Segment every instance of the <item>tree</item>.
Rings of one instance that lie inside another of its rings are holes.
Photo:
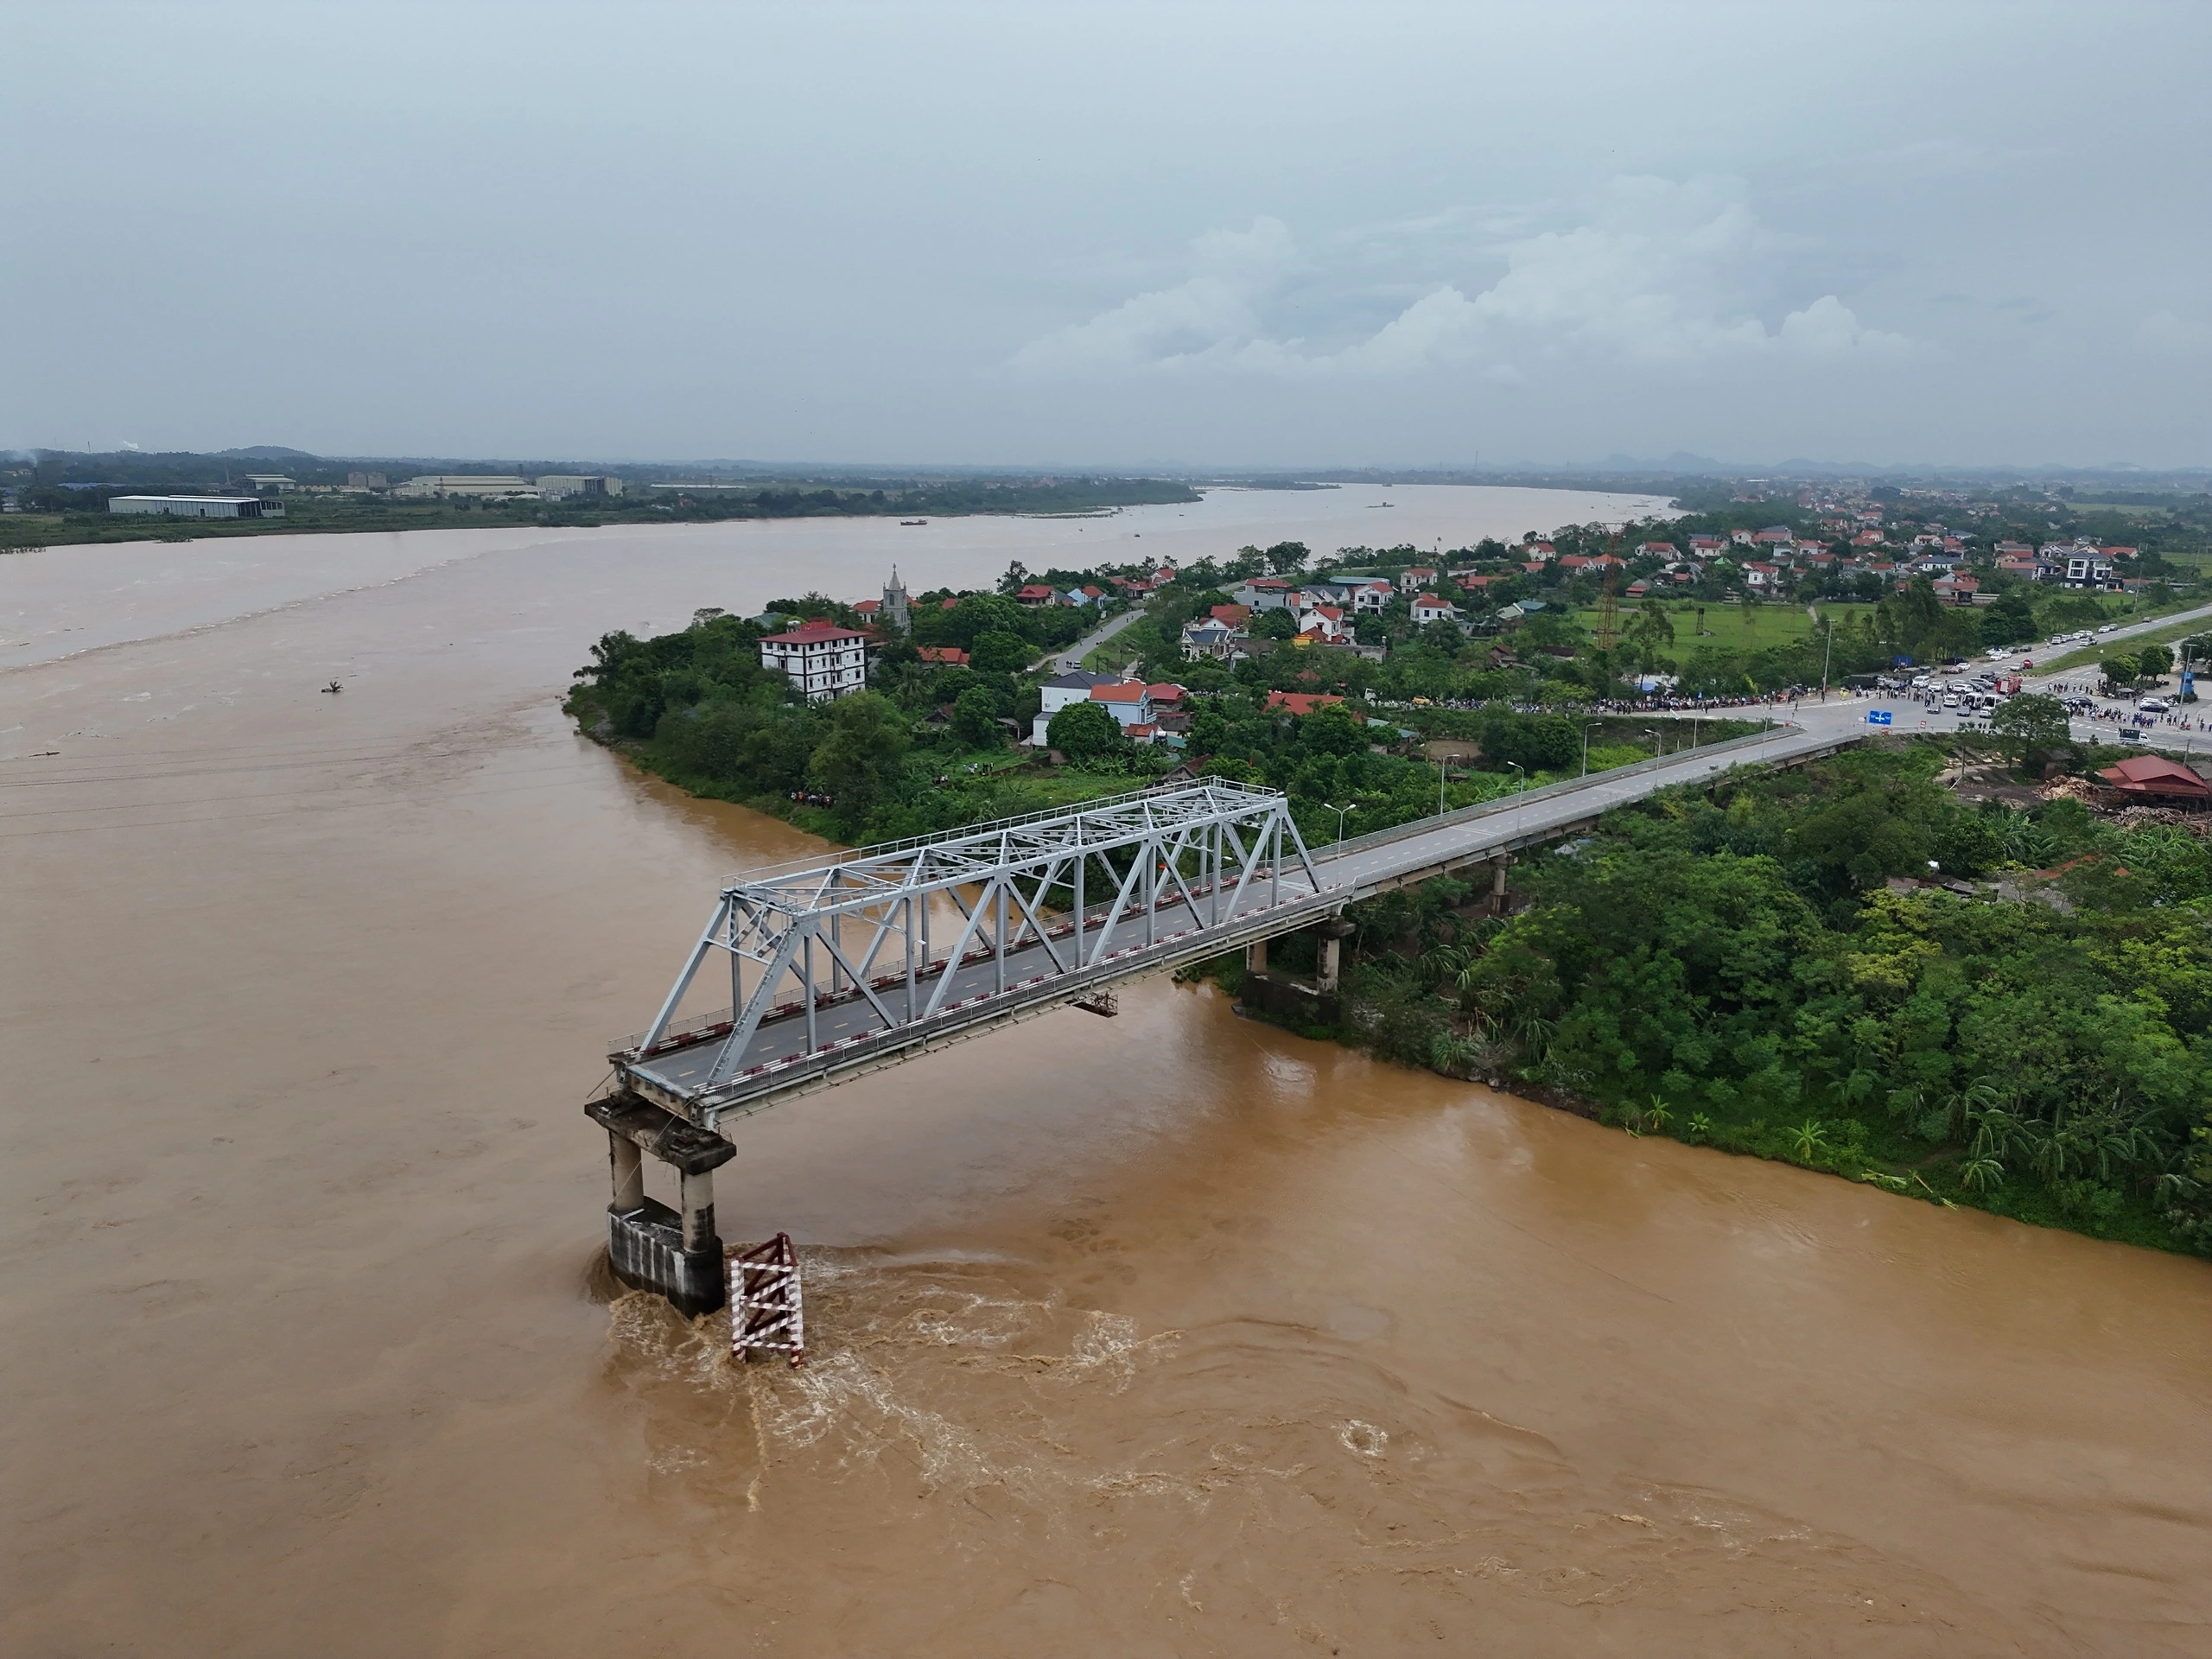
[[[1264,554],[1269,566],[1277,575],[1287,575],[1302,566],[1310,556],[1310,550],[1301,542],[1282,542],[1269,547]]]
[[[2066,747],[2071,740],[2067,710],[2058,699],[2044,695],[2020,694],[2007,700],[1991,715],[1991,731],[2015,760],[2024,762],[2037,755],[2050,755]]]
[[[1262,612],[1250,622],[1249,631],[1253,636],[1279,640],[1287,640],[1296,637],[1296,620],[1286,607],[1274,607]]]
[[[2163,678],[2172,669],[2174,659],[2172,652],[2164,645],[2150,644],[2143,646],[2135,654],[2139,677],[2152,679]]]
[[[1008,568],[997,584],[999,593],[1010,598],[1029,582],[1030,575],[1023,563],[1017,559],[1010,562]]]
[[[2016,644],[2034,641],[2037,633],[2032,606],[2025,592],[2015,589],[2001,594],[1983,614],[1983,636],[1993,644]]]
[[[971,747],[997,747],[1001,734],[996,723],[1000,709],[996,696],[986,687],[976,686],[962,693],[952,703],[951,730],[957,740]]]
[[[1657,599],[1646,598],[1624,631],[1625,639],[1634,650],[1639,667],[1649,672],[1657,665],[1661,647],[1674,645],[1676,632],[1665,608]]]
[[[2099,664],[2099,673],[2117,690],[2133,683],[2139,671],[2138,659],[2122,652],[2103,659]]]
[[[1101,704],[1088,701],[1071,704],[1054,714],[1048,722],[1046,734],[1048,745],[1072,760],[1090,759],[1108,752],[1121,741],[1120,727],[1111,714]]]
[[[971,651],[979,637],[994,631],[1021,633],[1028,614],[1010,599],[988,594],[969,594],[960,599],[949,614],[945,630],[948,642]]]
[[[994,629],[978,635],[971,651],[971,664],[981,673],[1018,673],[1026,669],[1035,652],[1033,648],[1018,634],[1008,630]]]
[[[892,701],[874,692],[855,692],[832,704],[829,733],[813,753],[809,772],[822,789],[832,796],[838,816],[848,824],[858,826],[882,796],[908,745],[903,718]]]
[[[1367,748],[1370,740],[1364,727],[1341,704],[1325,705],[1295,722],[1294,730],[1300,747],[1310,753],[1339,757],[1361,753]]]

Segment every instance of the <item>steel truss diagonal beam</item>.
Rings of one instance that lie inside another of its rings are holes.
[[[1249,920],[1261,907],[1319,898],[1325,886],[1281,793],[1221,779],[1205,780],[750,874],[728,882],[683,968],[629,1058],[714,1041],[713,1057],[696,1088],[711,1091],[745,1072],[764,1027],[805,1032],[801,1054],[815,1052],[818,1008],[864,1003],[873,1034],[893,1033],[994,995],[1053,978],[1097,974],[1109,960],[1157,943],[1163,925],[1179,939]],[[726,1014],[678,1018],[702,969],[718,950],[728,957],[730,998]],[[963,924],[945,951],[931,947],[931,907],[948,905]]]

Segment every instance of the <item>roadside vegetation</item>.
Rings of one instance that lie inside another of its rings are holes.
[[[1921,741],[1859,750],[1796,772],[1733,778],[1611,813],[1588,838],[1529,857],[1515,870],[1510,917],[1476,918],[1473,884],[1446,880],[1355,906],[1340,1036],[1389,1058],[1583,1105],[1609,1124],[1831,1172],[1904,1194],[2156,1248],[2212,1254],[2212,840],[2172,823],[2120,824],[2064,798],[2023,811],[1993,802],[1964,805],[1938,779],[1947,746]],[[2016,737],[2018,758],[2050,765],[2064,734]]]

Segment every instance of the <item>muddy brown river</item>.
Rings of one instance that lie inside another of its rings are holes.
[[[1299,535],[1318,548],[1538,530],[1613,510],[1591,499],[1402,489],[1237,496],[1094,520],[750,525],[71,549],[0,561],[0,1020],[5,1046],[0,1651],[11,1656],[767,1655],[2173,1655],[2212,1653],[2212,1267],[1901,1200],[1824,1177],[1624,1134],[1241,1020],[1211,990],[1138,982],[1109,1020],[1069,1009],[742,1122],[716,1194],[726,1237],[791,1231],[804,1250],[812,1363],[730,1367],[720,1318],[690,1325],[604,1274],[605,1136],[581,1115],[612,1035],[644,1024],[727,872],[812,844],[780,822],[677,795],[574,735],[554,705],[591,639],[814,587],[857,597],[897,558],[915,589],[1059,562],[1215,551]]]

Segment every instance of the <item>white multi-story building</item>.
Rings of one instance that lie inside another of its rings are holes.
[[[868,634],[819,619],[780,633],[763,637],[760,642],[761,667],[786,674],[810,702],[825,702],[866,688]]]
[[[541,499],[557,500],[577,497],[604,497],[622,495],[626,485],[620,477],[610,475],[541,475],[534,482]]]

